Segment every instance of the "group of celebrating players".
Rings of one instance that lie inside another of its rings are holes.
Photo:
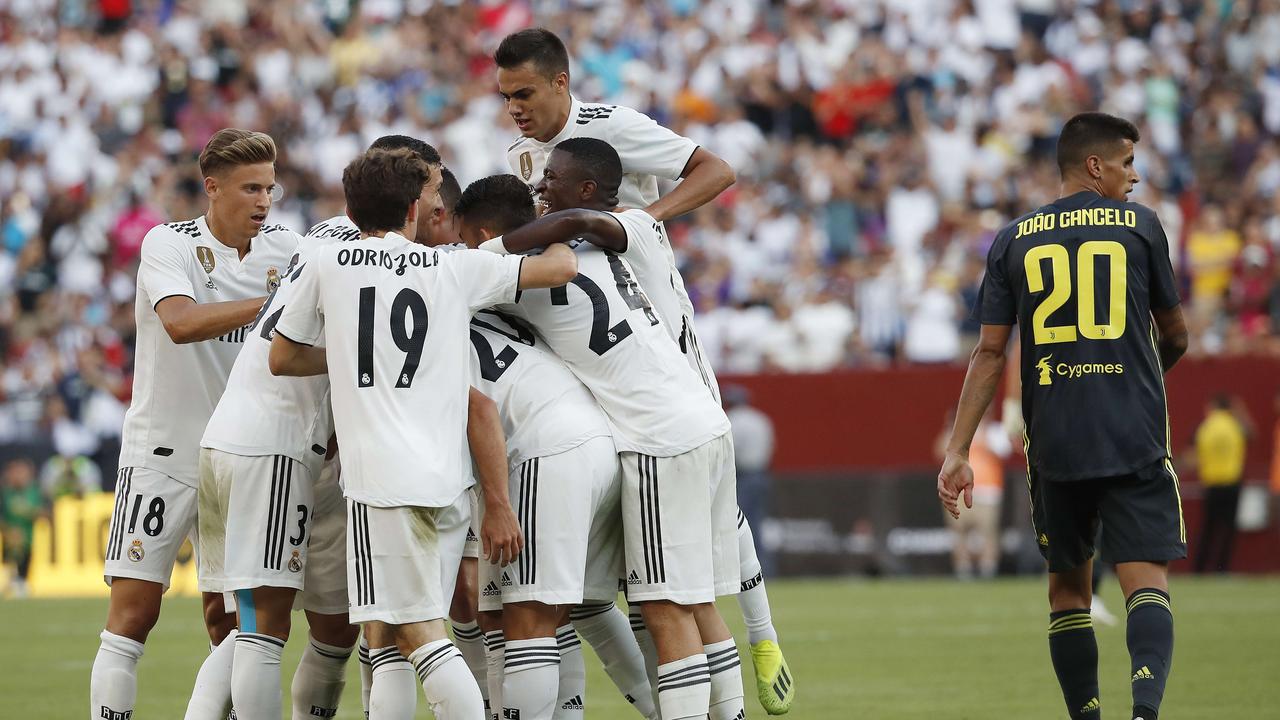
[[[211,652],[195,678],[187,719],[278,719],[282,713],[281,659],[295,604],[305,610],[310,638],[290,687],[294,719],[335,716],[349,658],[359,647],[365,714],[375,720],[414,717],[418,684],[441,720],[581,718],[586,708],[581,638],[588,640],[624,697],[646,718],[740,720],[746,715],[738,649],[713,600],[736,594],[747,624],[760,702],[771,715],[789,711],[796,687],[777,642],[750,528],[736,506],[734,451],[714,374],[699,349],[690,302],[661,222],[709,202],[733,182],[733,170],[719,158],[628,107],[584,104],[569,94],[568,52],[552,32],[534,28],[509,35],[495,53],[499,87],[522,137],[506,151],[514,175],[488,176],[463,190],[430,144],[400,135],[381,137],[343,172],[346,214],[317,224],[305,237],[264,221],[280,190],[274,179],[275,145],[262,133],[227,128],[215,134],[199,158],[210,210],[199,219],[156,226],[143,242],[135,308],[138,331],[133,403],[128,411],[104,572],[112,597],[90,683],[91,718],[129,720],[137,702],[137,666],[183,539],[194,539]],[[684,182],[659,198],[658,178]],[[621,590],[631,617],[614,606]]]

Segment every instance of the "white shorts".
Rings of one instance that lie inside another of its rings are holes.
[[[115,493],[115,505],[110,523],[104,567],[104,578],[109,586],[114,577],[137,579],[159,583],[167,590],[179,550],[189,535],[194,547],[198,548],[197,511],[197,490],[161,472],[141,467],[120,468]]]
[[[301,607],[312,612],[329,615],[345,614],[348,610],[346,559],[346,506],[339,483],[340,463],[336,456],[324,464],[314,487],[314,504],[301,599]]]
[[[608,600],[617,597],[622,555],[620,491],[621,485],[617,452],[611,437],[595,437],[564,453],[528,460],[512,472],[509,480],[512,503],[525,540],[525,547],[514,563],[501,568],[483,560],[478,567],[479,609],[485,611],[499,610],[502,604],[533,601],[549,605],[577,605],[585,599]]]
[[[303,588],[308,556],[308,537],[314,509],[314,485],[309,466],[284,455],[245,456],[203,447],[200,452],[200,478],[198,527],[204,540],[198,551],[199,589],[204,592],[226,592],[263,587]]]
[[[712,602],[715,597],[739,592],[741,570],[738,557],[736,479],[733,445],[728,433],[685,453],[671,457],[658,457],[630,452],[620,452],[623,476],[622,510],[625,542],[626,592],[628,601],[667,600],[686,605]]]
[[[468,527],[462,557],[464,558],[479,559],[482,548],[478,533],[477,519],[479,515],[479,505],[476,487],[474,486],[467,490],[469,500],[472,522]]]
[[[454,589],[470,514],[469,500],[463,492],[452,505],[444,508],[410,507],[378,508],[347,499],[348,522],[346,561],[350,622],[357,623],[376,621],[398,625],[444,618]]]

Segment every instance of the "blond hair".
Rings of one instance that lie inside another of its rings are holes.
[[[215,133],[201,153],[198,161],[202,176],[208,177],[226,169],[239,166],[264,163],[274,163],[277,155],[276,146],[272,138],[264,133],[234,128],[225,128]]]

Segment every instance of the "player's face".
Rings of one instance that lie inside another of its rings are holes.
[[[537,139],[544,142],[554,137],[560,130],[560,115],[568,95],[568,77],[566,73],[560,73],[554,77],[549,77],[538,71],[532,63],[525,63],[514,68],[498,68],[497,75],[499,92],[506,103],[507,110],[523,136]]]
[[[458,234],[462,242],[469,248],[476,249],[480,244],[490,238],[477,223],[471,223],[457,219],[455,215],[455,219],[458,229]]]
[[[437,215],[443,213],[443,202],[439,194],[442,178],[439,166],[431,165],[429,178],[423,189],[419,199],[419,213],[417,221],[417,233],[416,238],[419,243],[428,244],[433,236],[433,229],[431,225]]]
[[[1141,181],[1134,165],[1134,145],[1132,141],[1123,139],[1118,151],[1107,156],[1099,156],[1101,173],[1099,181],[1104,196],[1114,200],[1125,201],[1135,185]]]
[[[217,216],[219,225],[228,229],[242,237],[250,238],[257,235],[264,223],[273,202],[273,197],[278,191],[275,181],[274,165],[270,163],[237,166],[205,179],[205,189],[210,202],[210,214]]]
[[[582,207],[582,183],[578,181],[577,174],[570,165],[570,157],[567,153],[553,150],[547,161],[542,178],[534,189],[544,206],[544,212],[548,213],[566,209]]]

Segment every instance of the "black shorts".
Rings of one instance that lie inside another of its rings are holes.
[[[1186,536],[1177,477],[1168,459],[1163,460],[1127,475],[1089,480],[1053,482],[1038,478],[1034,469],[1029,472],[1033,527],[1040,552],[1048,562],[1050,572],[1063,572],[1083,565],[1095,555],[1095,539],[1101,524],[1101,559],[1107,563],[1141,562],[1163,563],[1186,557]]]

